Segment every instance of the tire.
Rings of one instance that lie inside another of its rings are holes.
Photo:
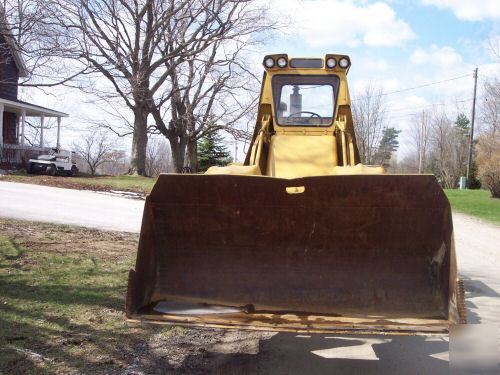
[[[70,173],[69,171],[69,176],[74,177],[76,177],[78,174],[78,169],[77,167],[73,165],[71,168]]]
[[[56,176],[57,172],[57,168],[56,165],[53,164],[51,165],[50,166],[46,168],[46,173],[51,176]]]
[[[27,169],[27,173],[30,174],[34,174],[34,163],[29,163],[29,165]]]

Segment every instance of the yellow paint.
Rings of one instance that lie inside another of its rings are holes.
[[[322,68],[307,69],[281,68],[275,67],[266,71],[259,103],[259,115],[254,133],[253,140],[245,165],[232,164],[226,167],[210,167],[205,174],[226,174],[259,175],[290,179],[309,176],[367,174],[384,174],[383,168],[378,166],[366,166],[360,165],[354,131],[354,126],[350,109],[350,99],[347,81],[347,71],[337,65],[334,69]],[[331,125],[322,127],[306,126],[280,126],[276,121],[271,81],[275,75],[301,75],[306,76],[337,75],[340,81],[336,103],[334,120]],[[343,55],[329,55],[322,60],[332,56],[339,60]],[[290,61],[287,55],[273,55],[275,59],[280,56],[284,56]]]
[[[271,138],[267,169],[267,176],[286,178],[293,178],[316,175],[329,175],[337,164],[337,156],[336,139],[332,134],[316,136],[295,134],[296,135],[275,135]]]
[[[300,194],[306,191],[304,186],[298,186],[296,187],[286,187],[286,192],[289,194]]]

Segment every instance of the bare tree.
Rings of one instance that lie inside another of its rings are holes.
[[[460,177],[465,174],[467,158],[469,128],[468,127],[468,119],[461,113],[455,122],[451,120],[444,110],[439,112],[435,112],[430,120],[431,124],[429,137],[430,147],[428,158],[431,171],[435,174],[443,187],[448,188],[456,188]]]
[[[486,134],[482,134],[478,139],[477,152],[478,176],[483,186],[487,188],[490,191],[493,198],[500,198],[500,136],[492,137]]]
[[[352,109],[355,133],[361,159],[366,164],[372,164],[375,152],[381,140],[384,127],[385,113],[385,103],[382,89],[370,83],[363,88],[360,94],[356,95],[352,102]]]
[[[162,173],[168,172],[172,170],[172,166],[171,153],[169,145],[164,138],[151,138],[148,143],[147,149],[146,164],[146,171],[148,176],[155,177]]]
[[[413,114],[409,129],[409,133],[412,143],[414,155],[416,156],[412,159],[416,161],[415,170],[421,173],[425,172],[429,149],[429,138],[431,134],[430,129],[430,121],[431,117],[430,113],[423,112]]]
[[[484,98],[481,104],[480,110],[481,114],[481,132],[493,135],[500,133],[500,80],[497,76],[485,81],[483,89],[483,96]]]
[[[130,168],[130,162],[129,158],[127,154],[124,150],[114,149],[107,154],[105,162],[99,166],[100,167],[96,170],[103,174],[115,176],[120,175],[127,173]]]
[[[398,160],[395,170],[396,173],[418,173],[418,165],[419,161],[416,153],[412,152],[407,154],[400,160]]]
[[[113,148],[113,142],[110,141],[105,133],[101,131],[90,131],[82,137],[79,142],[75,142],[73,145],[73,150],[82,158],[89,168],[91,175],[95,175],[99,167],[105,163],[113,161],[117,154]]]
[[[477,142],[477,156],[478,172],[479,178],[484,186],[490,190],[492,197],[496,198],[500,198],[500,81],[497,76],[485,82],[484,87],[484,99],[481,106],[481,123],[482,127],[480,135]]]
[[[499,62],[500,60],[500,36],[491,36],[488,40],[489,48],[488,48],[490,51]]]
[[[431,162],[434,168],[434,173],[443,186],[447,188],[454,188],[453,177],[450,172],[451,170],[451,160],[450,156],[453,146],[451,122],[445,113],[441,112],[432,118],[431,139],[432,151]]]
[[[37,118],[27,118],[25,124],[26,126],[24,135],[24,139],[26,143],[32,146],[36,146],[40,145],[41,127],[41,119]],[[46,145],[51,144],[50,130],[54,129],[57,125],[57,122],[55,118],[46,117],[44,120],[44,144]]]
[[[42,0],[0,0],[0,31],[2,36],[0,40],[0,54],[1,58],[15,59],[9,51],[16,50],[22,57],[22,68],[24,75],[19,82],[10,82],[11,77],[0,77],[1,84],[28,87],[44,88],[68,83],[77,76],[88,69],[84,66],[74,70],[69,61],[61,59],[60,52],[61,46],[64,45],[64,36],[53,22],[49,2]],[[14,63],[21,64],[20,60]]]
[[[163,114],[158,110],[152,110],[157,129],[169,140],[175,167],[178,172],[185,166],[189,166],[191,171],[197,172],[197,146],[198,140],[210,133],[224,129],[235,137],[244,137],[244,131],[236,129],[235,125],[248,113],[253,111],[258,99],[257,79],[244,64],[239,55],[241,48],[239,47],[230,54],[216,51],[222,46],[215,42],[210,51],[194,60],[190,60],[177,66],[171,73],[172,91],[166,95],[169,104]],[[186,153],[188,161],[184,160]]]
[[[196,66],[215,45],[219,46],[218,55],[228,43],[247,45],[251,44],[253,35],[270,28],[273,24],[266,15],[267,7],[260,6],[261,2],[245,0],[138,0],[133,2],[126,0],[93,1],[89,0],[49,0],[54,17],[62,28],[67,31],[68,41],[65,47],[65,56],[70,56],[83,65],[82,69],[88,65],[108,82],[94,86],[94,91],[106,102],[119,98],[135,116],[129,132],[133,135],[131,165],[138,174],[146,174],[146,151],[149,132],[155,129],[169,138],[175,159],[179,160],[187,143],[197,136],[192,129],[192,111],[184,109],[183,93],[178,90],[200,87],[199,98],[207,87],[180,76],[178,66],[183,65],[203,73],[203,67]],[[148,124],[148,116],[153,113],[154,125]],[[166,107],[170,107],[171,118],[166,117]],[[198,106],[202,102],[193,100]],[[212,64],[219,60],[217,55]],[[217,78],[213,83],[219,85]]]

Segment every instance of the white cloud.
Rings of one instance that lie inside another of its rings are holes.
[[[441,9],[450,9],[458,19],[469,21],[480,21],[486,19],[500,19],[500,5],[499,0],[481,0],[477,1],[471,0],[422,0],[423,5],[433,5]]]
[[[427,49],[417,48],[410,57],[411,62],[416,65],[422,65],[424,64],[436,66],[444,69],[456,66],[462,63],[462,59],[461,55],[452,48],[448,46],[440,47],[436,45],[432,45]]]
[[[400,81],[396,78],[388,78],[386,79],[372,79],[368,80],[362,79],[354,80],[349,84],[352,98],[356,97],[358,93],[362,93],[364,89],[368,86],[373,86],[376,88],[381,88],[385,92],[390,92],[396,90],[400,87]]]
[[[353,65],[353,74],[357,77],[362,77],[367,76],[373,79],[377,79],[379,77],[387,75],[394,68],[393,63],[380,57],[375,54],[362,54],[352,53],[351,58]]]
[[[289,34],[297,34],[312,47],[323,47],[337,45],[345,45],[353,47],[362,44],[369,46],[401,46],[407,41],[413,39],[415,35],[408,23],[398,18],[394,10],[388,4],[381,2],[368,3],[364,1],[344,0],[275,0],[273,7],[278,14],[287,15],[291,20]]]

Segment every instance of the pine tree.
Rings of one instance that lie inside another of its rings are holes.
[[[468,135],[469,130],[470,132],[469,126],[470,122],[466,115],[462,113],[461,113],[459,114],[458,115],[455,124],[457,127],[463,131],[464,135]]]
[[[389,162],[392,156],[393,152],[397,151],[399,144],[398,137],[401,131],[392,127],[386,127],[383,131],[381,140],[378,147],[377,151],[374,156],[374,161],[376,164],[380,164],[386,168],[389,166]]]
[[[210,166],[223,166],[233,161],[230,154],[223,142],[223,137],[216,132],[211,132],[199,140],[198,145],[198,168],[199,172],[205,172]]]
[[[462,113],[459,113],[454,124],[455,124],[455,130],[457,137],[455,144],[455,150],[457,154],[457,162],[460,168],[460,175],[466,175],[468,155],[469,136],[470,128],[469,126],[470,122],[466,115]]]
[[[455,128],[457,132],[458,136],[458,141],[456,145],[456,149],[458,153],[458,161],[461,165],[460,175],[465,176],[467,172],[468,150],[469,145],[470,129],[470,121],[464,113],[460,113],[457,117],[455,124]],[[471,169],[470,179],[471,177],[470,186],[471,189],[479,189],[481,186],[481,184],[477,177],[478,168],[473,157],[473,161]],[[474,141],[475,146],[476,141]]]

